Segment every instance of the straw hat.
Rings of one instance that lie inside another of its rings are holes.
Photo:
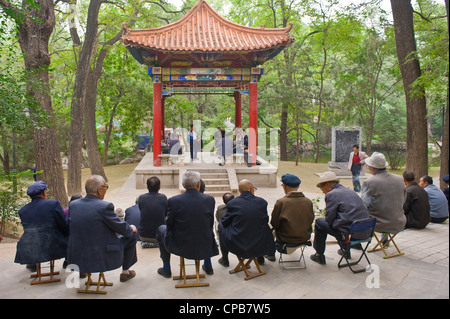
[[[365,164],[369,166],[373,167],[377,169],[383,169],[387,167],[389,165],[385,158],[385,157],[382,153],[376,152],[374,152],[370,157],[365,160]]]
[[[340,181],[337,177],[335,173],[331,171],[327,171],[327,172],[320,174],[319,181],[319,183],[315,186],[320,187],[321,184],[327,182],[338,182]]]

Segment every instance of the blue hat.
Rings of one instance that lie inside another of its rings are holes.
[[[296,187],[300,185],[301,181],[298,177],[292,174],[286,174],[282,176],[281,182],[285,185],[291,187]]]
[[[40,194],[44,192],[43,191],[47,189],[47,184],[43,181],[36,181],[29,186],[27,192],[28,196],[32,197]]]
[[[444,182],[449,182],[449,174],[448,174],[444,176],[443,179]]]

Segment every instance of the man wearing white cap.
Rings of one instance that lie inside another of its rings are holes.
[[[369,177],[362,185],[361,197],[371,216],[377,219],[375,231],[395,234],[404,229],[406,222],[406,218],[403,209],[403,204],[405,200],[405,186],[402,177],[390,173],[386,171],[388,164],[383,154],[375,152],[369,157],[365,161],[369,171],[373,176]]]

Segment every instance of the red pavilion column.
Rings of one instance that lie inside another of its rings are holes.
[[[162,137],[164,140],[165,136],[165,104],[166,96],[162,96],[161,109],[161,131]]]
[[[235,91],[234,93],[235,105],[235,127],[242,127],[242,103],[241,94],[239,91]]]
[[[252,165],[256,165],[257,145],[257,100],[258,96],[257,86],[257,82],[252,82],[254,83],[250,83],[249,94],[249,130],[248,134],[249,140],[249,154],[251,154],[251,161]]]
[[[162,122],[161,124],[162,118],[162,82],[154,82],[153,87],[153,166],[157,167],[161,166],[161,161],[159,156],[161,153],[161,140]]]

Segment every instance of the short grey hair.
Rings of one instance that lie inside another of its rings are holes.
[[[98,188],[104,184],[105,183],[104,178],[103,176],[99,175],[91,175],[86,181],[85,185],[85,189],[87,194],[93,194],[97,192]]]
[[[182,183],[184,188],[195,188],[200,180],[200,173],[196,171],[186,171],[182,176]]]

